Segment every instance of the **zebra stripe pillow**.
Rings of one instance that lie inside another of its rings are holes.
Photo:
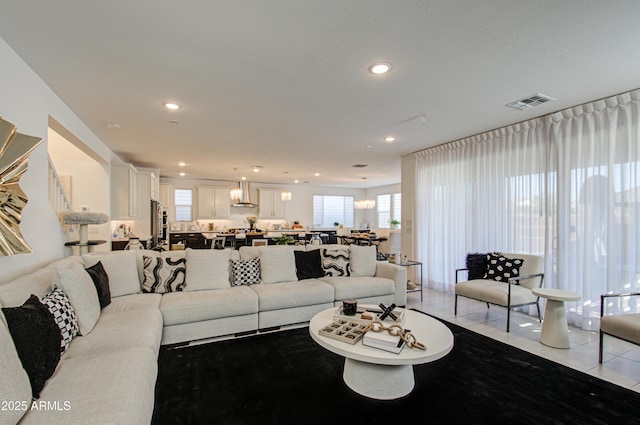
[[[323,269],[325,272],[325,276],[350,276],[349,257],[349,248],[341,249],[329,249],[323,248],[322,265]]]
[[[185,287],[186,265],[186,258],[154,257],[143,256],[144,279],[142,285],[142,291],[145,293],[161,293],[183,291]]]

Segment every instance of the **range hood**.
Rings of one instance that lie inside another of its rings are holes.
[[[258,205],[250,201],[249,192],[249,184],[245,181],[239,181],[240,196],[238,199],[234,199],[233,207],[250,208],[254,208],[258,206]]]

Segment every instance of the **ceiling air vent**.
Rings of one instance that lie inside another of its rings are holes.
[[[367,164],[356,164],[351,167],[358,168],[364,168],[368,166]]]
[[[507,104],[505,106],[519,110],[525,110],[544,103],[551,101],[555,101],[557,99],[538,93],[527,97]]]

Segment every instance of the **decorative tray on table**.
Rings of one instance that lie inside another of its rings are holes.
[[[363,308],[359,308],[356,315],[345,315],[342,310],[342,306],[337,307],[333,317],[333,322],[319,330],[319,335],[345,342],[353,345],[362,339],[365,333],[364,331],[373,320],[380,320],[383,311],[373,306],[367,309]],[[396,317],[395,321],[390,315],[384,318],[382,322],[392,324],[403,324],[405,316],[403,309],[393,310]]]
[[[347,320],[338,319],[330,324],[319,330],[320,335],[341,341],[352,345],[361,340],[364,335],[364,330],[368,325],[359,322]]]

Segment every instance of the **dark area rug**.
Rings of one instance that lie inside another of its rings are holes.
[[[416,386],[411,394],[398,400],[382,401],[368,399],[350,390],[342,380],[343,358],[320,347],[309,337],[308,327],[177,349],[161,349],[159,356],[159,367],[153,424],[392,424],[397,423],[462,424],[637,424],[640,420],[640,394],[563,366],[444,321],[456,337],[452,353],[435,362],[414,367]]]

